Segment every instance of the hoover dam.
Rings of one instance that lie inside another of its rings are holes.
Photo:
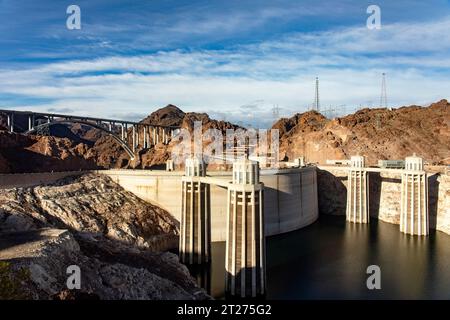
[[[261,161],[250,158],[248,150],[244,150],[245,154],[232,160],[232,170],[207,169],[203,156],[189,156],[175,172],[171,157],[166,163],[166,170],[130,169],[112,169],[79,171],[8,174],[0,174],[0,188],[4,189],[32,187],[55,183],[61,179],[92,174],[106,177],[117,186],[143,201],[168,213],[178,224],[179,235],[178,260],[191,268],[191,273],[197,277],[199,284],[215,297],[223,297],[224,293],[243,298],[265,296],[273,297],[284,296],[284,292],[271,291],[274,286],[273,260],[279,252],[288,257],[293,249],[292,259],[297,256],[296,248],[286,249],[294,244],[304,248],[307,244],[298,242],[298,234],[308,234],[319,225],[325,225],[325,230],[334,224],[328,225],[326,214],[341,215],[339,229],[358,242],[361,235],[352,231],[354,227],[362,231],[363,237],[369,236],[374,226],[393,230],[392,227],[382,227],[384,222],[399,224],[396,237],[400,234],[432,244],[435,229],[450,234],[448,226],[450,218],[448,168],[442,167],[429,169],[422,158],[415,155],[394,161],[405,165],[394,169],[367,165],[365,156],[355,155],[348,160],[327,160],[327,164],[336,162],[341,165],[319,165],[315,163],[305,163],[303,155],[292,162],[280,161],[274,166],[267,166],[268,155]],[[127,123],[122,123],[121,130],[113,123],[106,129],[106,133],[123,142],[132,144],[132,152],[149,149],[150,144],[157,149],[166,148],[173,136],[174,127],[162,128],[163,141],[158,141],[158,130],[154,127],[133,123],[128,136],[124,132]],[[312,245],[327,238],[328,231],[319,231],[318,239],[300,236]],[[281,279],[295,266],[283,261],[280,275]],[[292,243],[278,249],[276,243],[282,239],[292,239]],[[220,275],[213,285],[210,280],[211,273]],[[29,128],[33,128],[34,121],[32,114],[29,118]],[[100,124],[111,119],[93,119]],[[237,147],[232,152],[238,155],[242,150]],[[84,121],[82,117],[70,121]],[[362,250],[372,252],[369,246]],[[226,152],[222,158],[229,160]],[[447,241],[444,235],[442,242]]]
[[[299,229],[318,220],[317,175],[315,166],[301,168],[261,170],[261,180],[265,186],[265,194],[264,203],[266,236],[274,235]],[[179,221],[181,213],[181,179],[184,173],[180,171],[144,170],[122,170],[100,170],[92,172],[107,175],[126,190],[131,192],[144,200],[161,207],[169,212]],[[68,176],[75,176],[88,173],[89,171],[59,172],[20,174],[0,174],[0,188],[9,188],[28,187],[47,183],[51,183]],[[214,184],[211,188],[211,229],[212,241],[225,241],[226,237],[227,193],[225,188]],[[224,183],[231,180],[231,171],[212,171],[208,173],[208,177]]]
[[[266,236],[274,235],[299,229],[316,221],[318,217],[317,176],[315,167],[261,170],[261,181],[264,185],[264,194],[265,226]],[[178,195],[181,195],[181,182],[182,172],[177,172],[130,170],[108,170],[100,172],[107,175],[124,188],[145,200],[160,206],[168,211],[180,222],[181,202]],[[211,231],[212,241],[226,241],[227,189],[214,183],[211,187]],[[231,171],[208,171],[208,177],[222,183],[226,183],[231,180]]]

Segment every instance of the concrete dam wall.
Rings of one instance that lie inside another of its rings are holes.
[[[317,220],[318,213],[317,176],[315,167],[304,167],[306,168],[266,170],[261,170],[260,180],[264,183],[264,200],[265,230],[267,236],[293,231],[308,225]],[[103,170],[98,172],[109,176],[126,190],[131,192],[144,200],[159,206],[171,213],[176,219],[180,220],[181,206],[181,178],[184,172],[173,172],[142,170]],[[212,241],[226,241],[227,188],[211,184],[211,231]],[[208,172],[208,177],[223,183],[231,180],[231,172],[219,172]]]

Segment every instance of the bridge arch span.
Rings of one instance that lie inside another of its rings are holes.
[[[40,129],[51,126],[57,124],[72,124],[76,123],[88,126],[105,132],[118,142],[127,153],[133,161],[135,157],[134,153],[124,140],[122,140],[119,136],[105,128],[104,127],[88,121],[79,120],[75,119],[68,119],[66,120],[55,120],[35,126],[30,130],[26,131],[25,134],[31,134],[35,133]]]

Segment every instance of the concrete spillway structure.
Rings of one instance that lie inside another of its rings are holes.
[[[186,159],[185,174],[182,178],[181,212],[180,231],[180,240],[179,249],[180,261],[186,264],[200,264],[209,262],[211,240],[210,235],[211,230],[210,223],[210,198],[209,185],[200,181],[200,178],[205,176],[205,167],[203,162],[197,158]]]
[[[350,162],[350,168],[348,172],[347,202],[346,211],[346,220],[355,223],[369,223],[369,212],[368,179],[368,172],[364,170],[365,164],[365,158],[362,156],[352,156]]]
[[[233,178],[232,183],[228,188],[228,202],[226,252],[226,292],[232,296],[247,297],[255,297],[264,295],[265,291],[265,246],[264,213],[263,185],[259,180],[259,168],[258,163],[245,159],[236,161],[233,165]]]
[[[402,172],[401,189],[401,202],[400,225],[400,231],[407,234],[416,235],[428,235],[429,231],[428,195],[427,176],[423,166],[423,159],[419,157],[413,156],[405,158],[405,169],[403,174]]]

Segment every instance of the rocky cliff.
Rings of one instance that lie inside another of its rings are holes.
[[[368,165],[373,165],[380,159],[402,159],[415,153],[423,157],[431,164],[450,164],[450,105],[445,99],[426,107],[412,106],[395,109],[363,109],[353,114],[331,120],[314,111],[299,114],[287,119],[280,119],[272,128],[280,130],[280,159],[293,159],[303,155],[308,162],[324,164],[327,159],[347,159],[352,155],[359,154],[367,156]],[[46,170],[66,170],[92,168],[163,168],[177,142],[173,141],[166,145],[160,143],[151,148],[143,150],[141,141],[135,161],[130,161],[129,157],[119,144],[110,136],[83,125],[72,125],[69,130],[57,125],[50,133],[52,137],[25,137],[19,134],[10,134],[0,130],[0,172],[32,172]],[[195,121],[201,121],[203,130],[217,129],[223,132],[227,129],[237,129],[237,126],[227,122],[214,120],[204,113],[186,113],[175,106],[169,105],[152,113],[140,122],[147,124],[180,126],[192,132]],[[204,147],[210,142],[204,141]],[[140,137],[144,136],[141,128]]]
[[[272,128],[280,130],[280,154],[281,158],[293,159],[303,155],[308,162],[324,164],[327,159],[347,159],[352,155],[361,154],[367,157],[368,164],[373,165],[380,159],[402,159],[415,153],[425,158],[429,163],[440,164],[450,164],[450,105],[445,99],[426,107],[412,106],[395,109],[363,109],[351,115],[331,120],[314,111],[298,114],[288,119],[280,119]]]
[[[29,188],[7,189],[0,190],[0,260],[12,263],[14,269],[26,268],[30,274],[30,279],[25,286],[32,298],[47,299],[65,290],[66,268],[70,265],[78,265],[82,270],[83,292],[91,293],[102,299],[203,299],[207,297],[203,290],[199,289],[185,267],[179,263],[177,256],[166,251],[177,247],[178,239],[177,223],[166,211],[146,203],[123,189],[104,175],[88,174],[79,177],[63,179],[53,184]]]
[[[139,151],[135,160],[130,162],[128,156],[117,142],[110,137],[104,137],[96,142],[90,150],[89,158],[95,159],[98,164],[103,167],[126,168],[164,168],[166,160],[170,158],[173,147],[180,141],[170,141],[168,145],[160,143],[149,149]],[[227,129],[237,129],[239,127],[231,123],[212,119],[205,113],[193,113],[195,112],[186,113],[174,105],[169,105],[154,112],[149,116],[142,120],[141,123],[146,124],[169,126],[178,126],[189,131],[193,137],[194,122],[198,121],[202,123],[202,130],[215,129],[225,133]],[[140,136],[144,136],[142,127],[139,132]],[[203,141],[204,146],[208,145],[209,141]]]
[[[76,170],[93,169],[98,168],[96,161],[89,154],[89,145],[71,140],[67,138],[59,138],[51,136],[27,136],[22,134],[12,133],[5,131],[0,131],[0,173],[35,172],[65,171]]]

